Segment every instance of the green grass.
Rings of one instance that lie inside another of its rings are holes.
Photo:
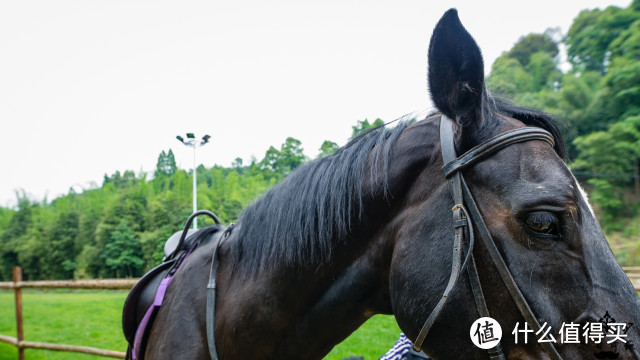
[[[66,291],[28,291],[24,290],[23,294],[24,340],[73,345],[90,346],[109,350],[126,351],[126,344],[121,329],[121,311],[127,293],[123,291],[78,291],[74,292]],[[4,292],[0,293],[0,334],[16,337],[16,330],[13,292]],[[25,358],[29,360],[59,360],[68,359],[87,360],[110,359],[104,357],[73,353],[31,349],[25,349]],[[17,351],[15,347],[4,343],[0,343],[0,360],[17,359]]]
[[[362,356],[367,360],[375,360],[385,353],[394,345],[400,334],[400,331],[393,316],[376,315],[370,319],[348,338],[338,345],[325,357],[325,360],[338,360],[354,356]]]
[[[23,290],[24,331],[26,340],[62,344],[89,346],[111,350],[126,351],[126,344],[121,329],[121,311],[127,292],[121,291],[45,291]],[[400,332],[392,316],[374,316],[342,343],[337,346],[326,356],[324,360],[338,360],[354,356],[363,356],[367,360],[376,360],[395,343]],[[13,292],[0,291],[0,334],[15,337],[16,331]],[[26,360],[101,360],[110,358],[82,354],[32,349],[25,349]],[[17,360],[16,347],[0,342],[0,360]]]

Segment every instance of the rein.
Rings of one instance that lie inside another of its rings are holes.
[[[525,320],[537,333],[541,327],[501,256],[465,181],[461,170],[510,145],[521,142],[535,140],[545,141],[554,147],[554,139],[550,133],[539,128],[527,127],[504,132],[471,149],[461,156],[456,155],[453,129],[454,121],[442,115],[440,125],[440,133],[443,161],[444,165],[442,169],[449,185],[449,189],[455,204],[453,208],[454,236],[452,269],[449,281],[441,298],[427,319],[414,343],[414,349],[419,352],[424,341],[435,321],[441,312],[457,282],[461,271],[466,267],[478,311],[481,317],[489,317],[489,313],[481,286],[473,254],[474,238],[474,224],[501,278]],[[552,343],[544,342],[539,345],[552,360],[563,360]],[[501,360],[506,359],[499,342],[495,347],[487,350],[491,360]],[[467,254],[461,265],[462,250]],[[468,246],[464,240],[465,233],[469,237]],[[470,258],[470,266],[466,266]]]

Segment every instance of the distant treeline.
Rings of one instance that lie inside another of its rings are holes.
[[[175,232],[181,230],[192,211],[192,172],[177,168],[172,150],[160,152],[152,179],[148,179],[146,174],[136,174],[129,170],[104,176],[102,187],[76,193],[72,187],[67,195],[59,197],[50,202],[33,202],[24,193],[17,193],[18,203],[15,209],[0,208],[0,280],[10,280],[12,266],[21,265],[25,279],[107,278],[139,276],[162,261],[164,242]],[[201,165],[196,169],[198,189],[198,208],[212,210],[224,224],[234,221],[243,207],[306,161],[301,142],[288,137],[278,150],[274,146],[267,150],[263,159],[246,165],[238,157],[230,168],[217,166],[208,169]],[[352,127],[352,136],[371,127],[383,125],[379,118],[372,123],[365,119]],[[326,140],[321,146],[318,156],[323,156],[338,150],[338,144]]]
[[[586,186],[604,229],[622,239],[624,243],[615,245],[617,259],[624,264],[640,264],[640,228],[637,221],[640,197],[640,0],[634,0],[628,8],[609,7],[603,10],[584,10],[577,15],[566,35],[552,29],[540,34],[527,34],[495,61],[486,82],[490,90],[510,98],[517,104],[542,110],[554,115],[565,125],[571,167]],[[9,279],[11,267],[20,264],[28,279],[138,276],[161,260],[163,243],[171,234],[180,229],[191,211],[191,173],[176,167],[173,154],[170,150],[159,155],[157,168],[150,181],[146,175],[127,171],[106,176],[101,187],[76,193],[71,189],[69,193],[50,202],[35,202],[19,193],[17,208],[0,208],[0,279]],[[226,223],[235,220],[242,208],[306,160],[300,141],[289,137],[279,150],[271,146],[262,160],[246,165],[238,158],[231,167],[197,168],[199,208],[212,210]],[[353,134],[383,122],[378,119],[372,124],[365,120],[353,127]],[[319,156],[333,152],[338,146],[327,140],[321,147]],[[560,64],[560,45],[566,47],[568,64]]]
[[[551,28],[542,34],[529,34],[520,38],[513,48],[505,52],[493,63],[491,73],[487,79],[488,87],[495,92],[509,97],[517,104],[542,110],[554,115],[566,125],[566,139],[570,156],[569,165],[589,193],[602,226],[615,240],[613,246],[619,262],[630,265],[640,264],[640,228],[638,220],[640,205],[640,0],[635,0],[626,8],[611,6],[604,9],[583,10],[575,17],[567,35]],[[565,47],[568,64],[560,64],[560,47]]]
[[[601,217],[601,222],[607,230],[628,230],[629,219],[638,213],[638,201],[640,194],[640,0],[634,0],[628,8],[608,7],[603,10],[583,10],[575,18],[567,34],[561,34],[556,30],[550,29],[542,34],[531,34],[524,36],[508,51],[503,53],[494,63],[488,81],[489,88],[513,99],[517,104],[543,110],[556,116],[565,123],[572,169],[586,184]],[[562,72],[559,59],[560,45],[566,47],[569,70]]]

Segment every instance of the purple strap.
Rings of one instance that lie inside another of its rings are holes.
[[[144,334],[146,329],[149,324],[151,317],[155,310],[161,306],[168,286],[171,282],[175,274],[180,267],[198,244],[194,243],[191,248],[178,267],[172,276],[164,278],[161,282],[156,293],[153,304],[149,307],[137,328],[134,339],[132,355],[133,360],[139,359],[139,352],[141,347]]]

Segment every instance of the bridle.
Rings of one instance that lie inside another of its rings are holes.
[[[510,294],[524,318],[536,333],[541,329],[540,325],[518,287],[496,246],[462,175],[461,170],[510,145],[521,142],[535,140],[542,140],[554,146],[553,136],[543,129],[531,127],[520,128],[502,133],[473,148],[459,157],[456,156],[453,127],[455,122],[443,115],[440,124],[440,133],[442,152],[444,165],[442,169],[449,185],[449,189],[454,200],[453,214],[454,234],[452,270],[449,281],[441,298],[427,319],[414,343],[414,350],[419,351],[433,324],[441,312],[457,282],[462,270],[467,269],[468,274],[477,309],[481,317],[489,317],[489,312],[482,290],[473,254],[474,242],[474,224],[489,254]],[[219,249],[223,241],[234,227],[230,226],[215,244],[207,289],[206,324],[208,348],[211,359],[218,360],[214,337],[214,323],[216,288],[216,279]],[[552,360],[562,360],[554,346],[546,341],[539,344]],[[495,347],[488,350],[491,360],[502,360],[506,359],[499,342]],[[463,250],[466,255],[462,261]],[[466,235],[469,242],[464,241]]]
[[[450,296],[459,278],[460,272],[466,268],[477,308],[481,318],[490,316],[482,290],[473,253],[474,241],[474,225],[501,277],[510,294],[523,317],[536,333],[542,330],[539,322],[522,294],[497,248],[461,172],[461,170],[512,144],[534,140],[542,140],[554,146],[553,136],[548,132],[539,128],[526,127],[504,132],[474,147],[457,158],[455,149],[454,132],[454,121],[443,115],[440,122],[440,136],[444,166],[442,168],[455,204],[452,209],[454,230],[453,257],[451,274],[443,295],[425,322],[414,343],[414,349],[419,352],[426,337]],[[539,342],[542,348],[552,360],[563,360],[551,342]],[[496,346],[487,350],[491,360],[501,360],[506,359],[499,341]],[[467,255],[462,259],[463,252]],[[466,234],[468,242],[464,241]]]

